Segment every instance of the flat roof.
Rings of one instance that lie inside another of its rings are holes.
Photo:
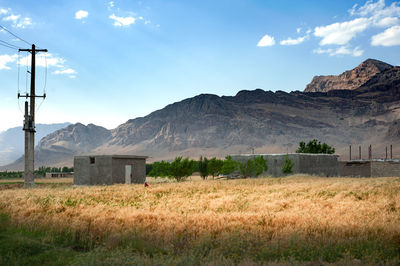
[[[145,159],[149,158],[149,156],[145,156],[131,155],[119,155],[116,154],[112,155],[85,155],[75,156],[73,157],[79,158],[96,157],[109,157],[117,159]]]

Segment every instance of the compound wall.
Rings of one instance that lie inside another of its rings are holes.
[[[287,154],[289,158],[294,164],[293,169],[292,167],[293,174],[306,174],[331,177],[332,176],[338,176],[339,173],[338,168],[338,155],[320,154],[295,154]],[[263,156],[268,162],[268,169],[267,174],[276,177],[282,176],[286,175],[282,173],[282,166],[284,165],[286,154],[260,154],[251,155],[245,154],[247,155],[232,155],[232,159],[240,162],[244,162],[257,156]]]

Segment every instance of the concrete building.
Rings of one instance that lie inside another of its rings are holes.
[[[144,183],[146,178],[146,162],[147,156],[119,155],[95,155],[91,156],[74,156],[74,185],[106,185],[119,184]]]
[[[73,172],[53,172],[49,173],[46,173],[45,176],[47,178],[71,178],[75,175],[74,174]]]
[[[322,154],[309,154],[296,153],[292,154],[288,154],[289,159],[294,163],[292,170],[294,174],[306,174],[322,176],[326,176],[330,177],[339,175],[338,155]],[[284,164],[286,154],[246,154],[244,155],[232,155],[232,159],[241,162],[246,162],[247,160],[256,156],[263,156],[268,162],[268,168],[267,175],[277,177],[286,175],[282,173],[282,167]]]
[[[385,177],[400,176],[400,160],[353,160],[351,161],[344,162],[339,162],[339,172],[340,176],[359,177]]]

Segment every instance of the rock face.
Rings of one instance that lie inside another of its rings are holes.
[[[337,76],[329,75],[331,76],[315,76],[311,82],[311,83],[307,85],[304,91],[307,92],[327,92],[333,90],[354,90],[358,88],[368,81],[377,74],[394,67],[386,63],[376,60],[372,59],[368,59],[352,70],[347,71]]]
[[[331,90],[327,92],[294,92],[288,93],[280,91],[274,92],[259,89],[252,91],[240,91],[234,96],[220,96],[204,94],[169,105],[144,117],[133,119],[110,131],[104,128],[93,125],[85,126],[81,124],[72,125],[47,136],[40,141],[36,154],[36,166],[45,165],[72,165],[73,155],[88,154],[131,154],[152,156],[151,160],[172,159],[176,156],[187,156],[198,159],[201,155],[223,157],[229,154],[248,153],[271,153],[294,152],[300,141],[306,141],[315,138],[334,146],[337,152],[347,158],[349,145],[361,145],[365,147],[373,144],[373,156],[379,156],[379,151],[384,152],[384,146],[398,141],[400,113],[400,67],[391,67],[376,74],[361,86],[353,90]],[[12,166],[23,168],[22,160]],[[400,147],[394,146],[394,154],[400,151]],[[383,62],[381,67],[386,68]]]

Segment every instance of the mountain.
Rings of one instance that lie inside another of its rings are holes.
[[[345,72],[337,76],[332,75],[326,76],[316,76],[312,79],[311,83],[306,86],[305,92],[327,92],[331,90],[353,90],[358,88],[377,74],[394,67],[386,63],[376,60],[372,59],[368,59],[362,63],[357,67],[351,70]]]
[[[339,90],[330,90],[326,92],[303,92],[297,91],[289,93],[281,91],[274,92],[257,89],[252,91],[244,90],[239,92],[234,96],[222,96],[203,94],[171,104],[144,117],[132,119],[112,130],[92,125],[74,124],[47,136],[41,140],[36,151],[36,166],[45,165],[72,165],[73,155],[82,154],[134,154],[151,156],[150,161],[165,159],[172,159],[176,156],[187,156],[197,159],[200,155],[223,157],[229,154],[240,153],[271,153],[294,152],[300,141],[306,141],[315,138],[334,146],[342,159],[348,159],[348,145],[363,145],[364,158],[366,158],[366,147],[372,144],[374,157],[383,156],[386,146],[400,142],[400,67],[387,67],[386,63],[378,64],[374,61],[368,60],[356,68],[374,63],[384,69],[374,75],[355,89]],[[7,167],[12,168],[22,168],[22,159]],[[394,145],[393,150],[395,155],[400,153],[400,147]],[[366,76],[364,72],[358,76]]]
[[[24,153],[24,141],[23,143],[24,136],[24,132],[21,127],[14,127],[0,133],[0,166],[3,165],[9,164],[13,162]],[[49,134],[57,130],[65,127],[71,124],[69,123],[60,123],[58,124],[36,124],[36,131],[35,145],[37,145],[40,139]]]

